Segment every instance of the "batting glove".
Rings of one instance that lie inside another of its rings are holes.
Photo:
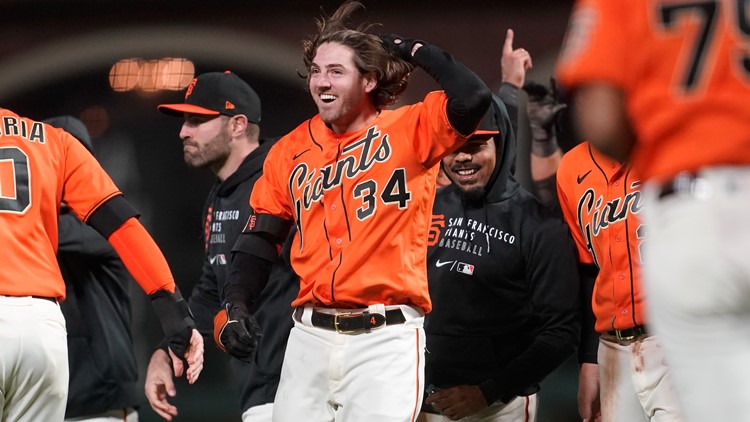
[[[256,319],[249,312],[245,304],[227,303],[223,307],[216,315],[214,319],[214,340],[218,347],[232,356],[240,360],[247,362],[252,361],[252,356],[258,346],[258,342],[262,334]]]
[[[425,42],[417,39],[413,39],[405,38],[395,34],[381,34],[379,36],[383,45],[392,55],[401,59],[409,63],[413,63],[413,57],[412,52],[416,44],[426,44]]]
[[[568,105],[559,102],[553,93],[546,86],[532,82],[528,82],[523,86],[523,90],[528,94],[527,109],[528,117],[532,135],[532,139],[539,141],[550,140],[556,136],[556,125],[559,115]]]
[[[179,290],[175,287],[174,294],[166,290],[159,290],[149,295],[154,310],[161,324],[163,331],[167,338],[168,347],[179,357],[183,359],[190,344],[192,330],[195,326],[190,309],[184,300]]]

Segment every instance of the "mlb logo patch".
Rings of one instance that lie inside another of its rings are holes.
[[[474,267],[474,265],[459,262],[456,267],[456,271],[462,273],[469,275],[473,275]]]

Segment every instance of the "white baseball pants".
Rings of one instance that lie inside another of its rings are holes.
[[[58,304],[48,300],[29,297],[0,296],[0,420],[18,422],[38,422],[43,421],[58,422],[63,420],[66,406],[68,383],[67,336],[65,321]]]
[[[305,308],[301,322],[296,321],[289,338],[273,410],[273,422],[322,422],[326,421],[363,422],[406,422],[415,420],[421,407],[423,393],[425,336],[423,328],[423,317],[419,311],[407,306],[400,306],[406,319],[406,323],[390,325],[366,333],[351,335],[311,326],[310,319],[311,307]]]
[[[659,189],[647,185],[645,214],[648,231],[645,246],[645,284],[652,324],[662,343],[687,421],[750,421],[750,168],[714,168],[701,171],[699,180],[693,182],[689,191],[658,198]]]

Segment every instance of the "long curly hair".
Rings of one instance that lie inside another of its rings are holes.
[[[344,3],[329,17],[324,13],[322,19],[316,19],[318,30],[316,34],[303,41],[303,58],[307,71],[306,77],[309,85],[310,75],[310,67],[320,45],[330,42],[344,45],[350,47],[354,52],[354,64],[360,73],[364,75],[371,73],[376,76],[377,86],[371,93],[371,99],[376,109],[380,110],[385,107],[396,102],[399,96],[406,90],[410,73],[414,69],[413,65],[393,55],[385,46],[377,35],[369,32],[379,24],[360,24],[355,30],[347,27],[348,20],[358,8],[365,9],[359,1],[349,0]]]

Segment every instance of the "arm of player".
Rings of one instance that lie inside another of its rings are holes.
[[[107,200],[88,216],[86,222],[108,240],[118,254],[130,273],[152,300],[152,305],[160,321],[172,352],[181,358],[185,358],[189,366],[188,373],[188,380],[194,382],[202,369],[203,359],[203,342],[196,330],[194,334],[194,323],[188,307],[173,280],[171,272],[161,251],[148,233],[135,217],[137,213],[121,195],[116,195]],[[179,376],[183,371],[182,359],[177,359],[173,362],[175,373]]]
[[[473,72],[462,64],[458,62],[447,52],[438,47],[419,40],[405,38],[397,35],[393,34],[381,36],[383,43],[396,55],[403,59],[419,66],[435,79],[447,95],[448,99],[446,112],[450,123],[457,132],[466,137],[475,131],[491,102],[491,92],[480,78]]]
[[[501,67],[502,83],[498,95],[506,107],[513,126],[514,133],[518,134],[518,91],[524,85],[526,74],[533,66],[531,57],[528,51],[522,48],[513,49],[513,43],[514,33],[512,29],[506,30],[506,37],[503,44],[501,60]]]
[[[259,338],[262,334],[256,319],[249,311],[250,307],[260,295],[268,282],[269,275],[273,264],[279,261],[281,246],[289,233],[292,222],[270,214],[254,213],[250,216],[248,224],[236,242],[232,250],[232,259],[229,270],[227,283],[224,292],[224,302],[222,308],[214,319],[214,339],[218,347],[240,360],[250,361],[257,347]]]
[[[584,422],[601,422],[601,409],[598,364],[594,363],[584,363],[580,365],[579,374],[578,403],[579,414]]]
[[[479,386],[473,385],[460,385],[434,392],[425,398],[425,403],[431,406],[442,415],[454,420],[458,420],[472,415],[489,406]]]
[[[600,421],[601,417],[599,390],[599,379],[597,359],[599,336],[595,329],[595,317],[592,307],[592,297],[595,280],[599,270],[594,264],[579,263],[579,271],[581,282],[581,296],[580,300],[581,316],[581,333],[578,351],[579,371],[578,404],[579,413],[583,420],[589,422]]]
[[[531,175],[535,193],[543,204],[551,208],[557,208],[559,204],[557,199],[556,184],[556,173],[563,155],[557,139],[557,121],[562,110],[568,108],[566,104],[558,102],[551,91],[544,85],[529,82],[522,87],[528,95],[527,106],[527,113],[531,134],[530,165]]]
[[[148,366],[144,385],[145,395],[154,411],[165,420],[170,421],[179,414],[177,408],[168,401],[168,397],[176,397],[176,391],[173,380],[171,359],[165,351],[161,349],[157,349],[152,356]]]

